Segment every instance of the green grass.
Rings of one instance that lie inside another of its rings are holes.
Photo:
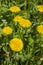
[[[43,65],[43,60],[41,60],[39,59],[43,57],[43,35],[39,34],[36,29],[36,26],[40,24],[43,24],[43,13],[38,12],[37,9],[37,5],[42,4],[43,4],[43,0],[27,0],[25,3],[25,0],[0,0],[0,65]],[[24,47],[22,51],[18,52],[18,53],[11,50],[8,44],[9,44],[9,42],[13,37],[17,37],[21,38],[24,43]],[[25,18],[30,20],[31,22],[32,20],[32,26],[30,28],[26,29],[22,28],[17,22],[17,24],[12,21],[15,15],[16,16],[17,15],[21,15]],[[13,34],[7,36],[6,34],[6,37],[3,33],[2,35],[2,28],[5,26],[11,26],[13,30],[14,28],[15,32],[14,30]],[[8,9],[11,5],[12,7],[14,5],[19,6],[21,8],[21,12],[14,14],[16,13],[12,13],[8,11]],[[24,14],[22,14],[26,11],[28,13]]]

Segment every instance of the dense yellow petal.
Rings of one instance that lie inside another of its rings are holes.
[[[18,38],[15,38],[11,40],[9,45],[11,49],[12,50],[17,52],[22,50],[23,46],[23,44],[22,40]]]
[[[13,33],[12,32],[12,28],[8,26],[9,27],[4,27],[2,30],[3,33],[8,35],[9,34]]]
[[[13,6],[8,9],[12,12],[18,12],[22,10],[17,6]]]
[[[38,27],[37,25],[37,31],[42,34],[43,34],[43,25],[39,25]]]
[[[15,16],[13,20],[16,22],[20,22],[23,18],[22,16],[16,16],[16,18]]]
[[[38,11],[43,12],[43,5],[38,5]]]
[[[23,19],[18,23],[22,26],[22,27],[27,28],[31,26],[33,24],[29,21],[31,20]]]

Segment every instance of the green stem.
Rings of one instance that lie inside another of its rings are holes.
[[[25,4],[24,9],[25,11],[27,7],[27,0],[25,0]]]

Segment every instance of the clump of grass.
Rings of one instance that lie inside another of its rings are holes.
[[[43,1],[42,0],[38,1],[40,0],[0,0],[0,65],[43,65]],[[39,9],[38,10],[38,5],[39,7],[41,4],[41,8],[40,6]]]

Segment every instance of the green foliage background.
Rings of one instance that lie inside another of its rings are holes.
[[[43,0],[25,0],[27,1],[23,0],[0,0],[0,65],[43,65],[43,60],[41,60],[39,59],[43,57],[43,35],[39,34],[36,29],[36,26],[40,24],[43,24],[43,13],[41,13],[38,11],[37,10],[37,5],[42,4],[43,4]],[[18,37],[22,39],[24,43],[24,47],[23,50],[17,53],[18,52],[11,51],[11,50],[8,44],[9,44],[9,41],[14,37]],[[18,23],[15,23],[12,21],[15,15],[16,16],[17,15],[21,15],[25,18],[30,20],[31,22],[32,20],[32,25],[29,29],[25,29],[21,27]],[[7,36],[7,35],[2,34],[2,28],[5,26],[11,26],[14,31],[13,30],[13,34]],[[21,12],[14,14],[16,13],[12,13],[8,11],[8,9],[11,5],[12,7],[14,5],[19,6],[21,8]],[[22,14],[25,12],[28,12],[26,14]]]

